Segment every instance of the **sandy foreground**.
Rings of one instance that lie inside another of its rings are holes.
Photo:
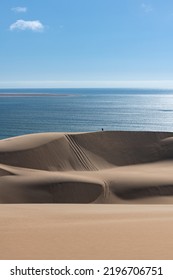
[[[68,133],[47,133],[28,135],[0,140],[0,259],[173,259],[173,134],[160,132],[120,132]]]

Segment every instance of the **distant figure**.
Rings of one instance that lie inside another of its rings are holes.
[[[103,127],[102,130],[103,131],[104,131]]]

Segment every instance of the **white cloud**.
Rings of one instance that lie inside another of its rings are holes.
[[[15,7],[10,10],[14,11],[12,12],[23,13],[27,12],[27,7]]]
[[[151,5],[143,3],[141,6],[143,10],[147,13],[153,11],[152,7],[151,6]]]
[[[22,31],[26,30],[39,31],[43,31],[44,29],[44,25],[38,20],[31,21],[27,21],[20,19],[22,20],[18,20],[14,23],[10,25],[10,29],[11,31],[16,30],[24,30]]]

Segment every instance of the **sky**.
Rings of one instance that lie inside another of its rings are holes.
[[[136,87],[148,87],[173,88],[173,0],[167,0],[89,0],[9,0],[0,2],[0,88],[21,87]]]

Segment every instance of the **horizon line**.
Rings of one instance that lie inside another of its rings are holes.
[[[27,81],[1,81],[0,83],[0,87],[1,89],[24,88],[57,88],[117,88],[142,89],[173,89],[173,80],[127,80],[111,81],[113,80],[107,81],[94,81],[88,80],[89,81],[84,80],[84,81],[63,80],[59,81],[55,80],[41,81],[33,81],[29,80]]]

